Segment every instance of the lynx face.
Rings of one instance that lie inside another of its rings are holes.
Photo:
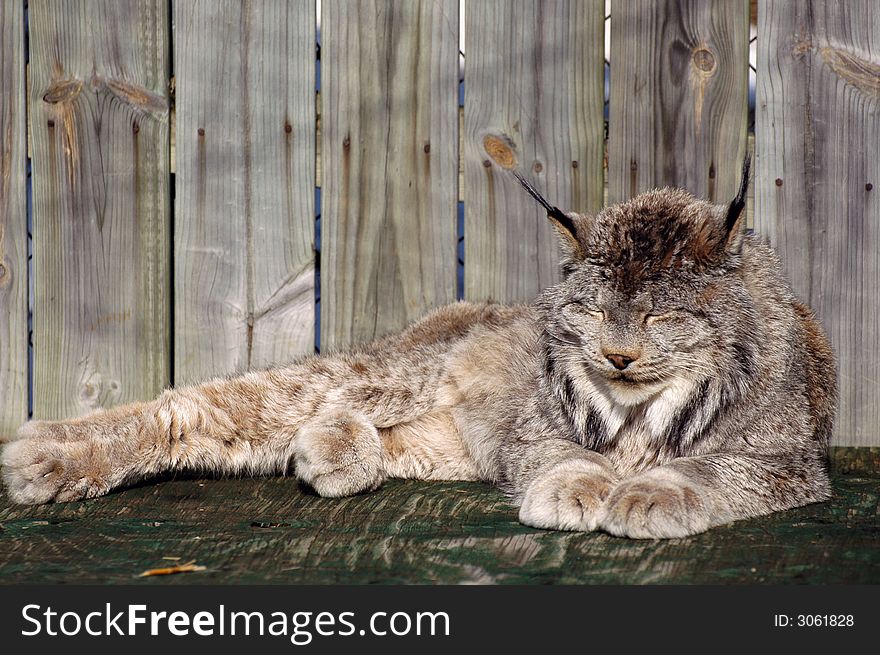
[[[568,257],[564,266],[565,280],[545,294],[544,301],[554,355],[571,367],[581,371],[622,405],[638,404],[675,383],[695,383],[716,374],[726,358],[718,355],[729,338],[712,318],[725,315],[724,306],[732,302],[748,303],[748,295],[731,271],[738,266],[741,237],[738,231],[738,216],[728,225],[728,207],[708,204],[680,190],[664,189],[643,194],[623,204],[608,207],[595,217],[568,215],[569,225],[558,225]]]
[[[698,379],[712,371],[711,348],[715,331],[693,298],[684,293],[673,296],[652,285],[646,285],[633,295],[616,290],[603,279],[598,271],[584,270],[572,275],[565,286],[567,292],[553,313],[556,319],[549,327],[568,360],[579,356],[591,375],[602,379],[619,401],[627,404],[636,403],[666,387],[676,378]]]

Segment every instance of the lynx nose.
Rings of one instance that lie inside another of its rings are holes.
[[[614,367],[619,370],[623,370],[627,368],[629,364],[638,358],[627,355],[618,353],[606,353],[605,355],[607,360],[611,362]]]

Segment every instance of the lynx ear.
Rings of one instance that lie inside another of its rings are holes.
[[[584,257],[583,246],[578,238],[579,234],[585,227],[586,217],[572,213],[566,213],[551,204],[523,177],[515,171],[511,171],[523,187],[546,211],[560,238],[560,244],[567,259],[581,261]]]
[[[550,213],[549,217],[559,237],[559,242],[565,259],[569,262],[579,262],[585,259],[584,247],[579,237],[583,237],[590,217],[573,213],[563,213],[557,209],[557,213]],[[566,268],[565,261],[562,268]]]
[[[739,253],[742,243],[744,210],[750,178],[751,158],[751,153],[747,153],[743,163],[740,184],[736,197],[732,200],[727,209],[725,221],[726,241],[726,249],[730,252]]]

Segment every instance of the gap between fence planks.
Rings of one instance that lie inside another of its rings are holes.
[[[176,126],[175,273],[175,384],[179,384],[284,361],[314,350],[314,219],[315,211],[314,4],[306,0],[269,0],[258,3],[200,1],[174,1],[175,45]]]
[[[25,67],[23,2],[2,2],[0,6],[0,70],[0,315],[3,319],[0,323],[0,428],[0,441],[13,435],[18,426],[27,418],[28,406],[27,257],[26,206],[26,142]]]
[[[34,418],[62,418],[82,414],[100,407],[153,397],[169,382],[168,239],[169,197],[168,181],[167,22],[166,3],[156,0],[133,3],[75,0],[61,4],[42,0],[29,3],[30,49],[30,106],[32,133],[34,287]]]

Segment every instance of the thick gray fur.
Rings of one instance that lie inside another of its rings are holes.
[[[3,451],[3,476],[13,500],[25,503],[80,500],[167,471],[184,469],[239,474],[292,473],[324,495],[339,496],[376,489],[386,477],[490,481],[510,492],[524,523],[540,528],[607,532],[635,538],[680,537],[733,521],[824,500],[830,495],[825,455],[835,413],[836,390],[834,356],[814,315],[793,296],[771,248],[741,229],[748,165],[739,194],[729,205],[712,205],[677,189],[656,189],[591,216],[564,214],[542,199],[562,242],[564,279],[527,305],[459,303],[435,310],[401,332],[346,352],[305,358],[284,367],[167,391],[156,401],[124,406],[63,422],[36,421],[24,425]]]

